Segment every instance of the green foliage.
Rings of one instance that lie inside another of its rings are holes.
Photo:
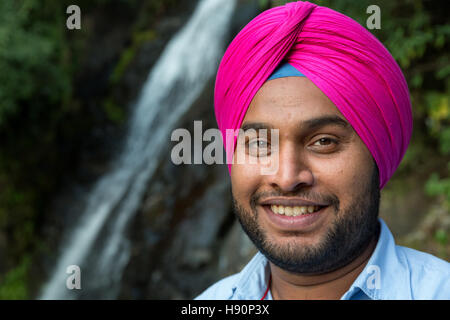
[[[31,260],[29,256],[25,255],[19,265],[14,268],[5,274],[4,276],[0,277],[0,300],[23,300],[29,298],[28,293],[27,279],[30,266],[31,266]]]
[[[270,0],[258,0],[258,5],[260,10],[262,11],[268,9]]]
[[[0,230],[10,230],[9,235],[9,240],[15,244],[9,247],[11,255],[19,256],[28,250],[30,244],[34,239],[34,222],[33,224],[34,211],[32,206],[34,202],[34,193],[18,189],[7,185],[0,194]],[[14,212],[14,214],[10,214],[10,212]]]
[[[439,135],[440,143],[440,152],[447,155],[450,154],[450,127],[446,127],[441,130]]]
[[[427,114],[426,123],[428,127],[430,136],[439,142],[439,150],[442,155],[450,155],[450,110],[449,97],[447,93],[435,91],[435,90],[424,93],[424,107]]]
[[[20,263],[24,254],[32,250],[36,235],[35,225],[40,207],[40,196],[45,193],[53,180],[46,177],[43,168],[46,164],[52,165],[52,155],[49,151],[57,134],[55,128],[64,113],[72,92],[70,65],[66,64],[68,51],[65,47],[65,12],[61,2],[33,0],[1,0],[0,5],[0,138],[2,142],[0,149],[0,231],[7,242],[7,255],[2,255],[5,259],[2,264],[7,267]],[[12,273],[7,279],[15,279],[22,269]],[[17,296],[21,296],[21,286],[15,286]]]
[[[450,178],[440,178],[438,173],[434,172],[435,173],[432,173],[425,186],[426,193],[431,196],[437,196],[441,195],[445,196],[446,204],[449,211],[450,209]],[[448,170],[450,173],[450,164],[449,166],[449,170]]]
[[[438,229],[435,233],[435,235],[434,236],[436,241],[440,244],[444,246],[448,244],[449,240],[448,238],[448,234],[442,229]]]
[[[54,11],[63,11],[58,2],[43,1],[35,0],[1,0],[0,5],[0,129],[5,128],[9,116],[22,112],[22,105],[27,101],[34,101],[33,106],[25,110],[33,116],[45,110],[45,103],[58,103],[70,94],[71,89],[69,75],[60,67],[63,51],[61,45],[63,37],[64,15],[48,15]]]
[[[113,122],[114,123],[121,123],[125,120],[125,116],[126,116],[124,111],[121,107],[114,103],[114,102],[111,98],[107,98],[103,103],[103,108],[109,120]]]

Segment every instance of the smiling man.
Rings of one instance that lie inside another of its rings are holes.
[[[388,227],[378,216],[380,192],[399,164],[408,146],[412,130],[411,106],[407,84],[396,62],[380,42],[355,21],[330,9],[299,1],[265,11],[249,23],[236,37],[228,48],[220,65],[216,81],[215,96],[216,119],[223,135],[228,157],[234,160],[229,166],[231,179],[234,210],[245,232],[260,251],[240,273],[223,279],[206,290],[196,299],[450,299],[450,264],[433,256],[396,245]],[[226,130],[240,128],[240,135],[232,139],[225,134]],[[269,174],[262,174],[264,168],[276,163],[277,170]],[[276,130],[277,136],[259,134],[261,129]],[[241,156],[248,161],[234,161]]]

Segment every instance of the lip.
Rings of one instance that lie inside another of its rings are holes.
[[[326,217],[326,211],[329,206],[324,206],[319,210],[315,212],[302,215],[294,216],[287,216],[280,214],[276,214],[270,209],[270,205],[262,205],[262,209],[263,208],[270,223],[277,229],[284,231],[289,231],[306,232],[310,231]]]

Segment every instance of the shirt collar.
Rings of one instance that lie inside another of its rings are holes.
[[[392,234],[384,221],[380,217],[379,221],[381,229],[378,241],[376,247],[367,264],[350,288],[341,299],[349,299],[360,290],[370,299],[412,299],[410,280],[410,270],[406,259],[401,252],[396,249],[396,245]]]
[[[270,275],[270,267],[267,258],[262,254],[259,251],[240,273],[232,289],[233,290],[233,294],[232,298],[240,300],[260,300],[264,294],[267,287]]]
[[[397,250],[393,236],[383,220],[379,217],[380,229],[380,234],[376,247],[364,269],[356,279],[350,288],[340,299],[348,300],[358,296],[359,298],[380,299],[412,299],[409,275],[410,274],[408,264],[404,256]],[[267,259],[262,253],[258,252],[239,274],[232,288],[231,299],[248,300],[260,300],[267,288],[270,274],[270,267]],[[271,298],[270,291],[267,299]]]

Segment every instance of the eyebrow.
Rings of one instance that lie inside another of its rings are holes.
[[[325,116],[317,118],[313,118],[302,122],[302,127],[305,127],[305,130],[312,130],[328,125],[332,125],[339,126],[345,129],[350,129],[351,127],[349,123],[345,120],[338,116],[334,115],[330,116]]]
[[[325,116],[309,119],[301,122],[299,126],[300,126],[302,130],[309,131],[316,130],[322,127],[329,125],[333,125],[341,127],[348,130],[352,127],[347,121],[338,116],[334,115],[328,115],[330,116]],[[269,124],[261,122],[246,122],[240,127],[244,131],[251,129],[259,130],[260,129],[273,129],[274,127]]]

